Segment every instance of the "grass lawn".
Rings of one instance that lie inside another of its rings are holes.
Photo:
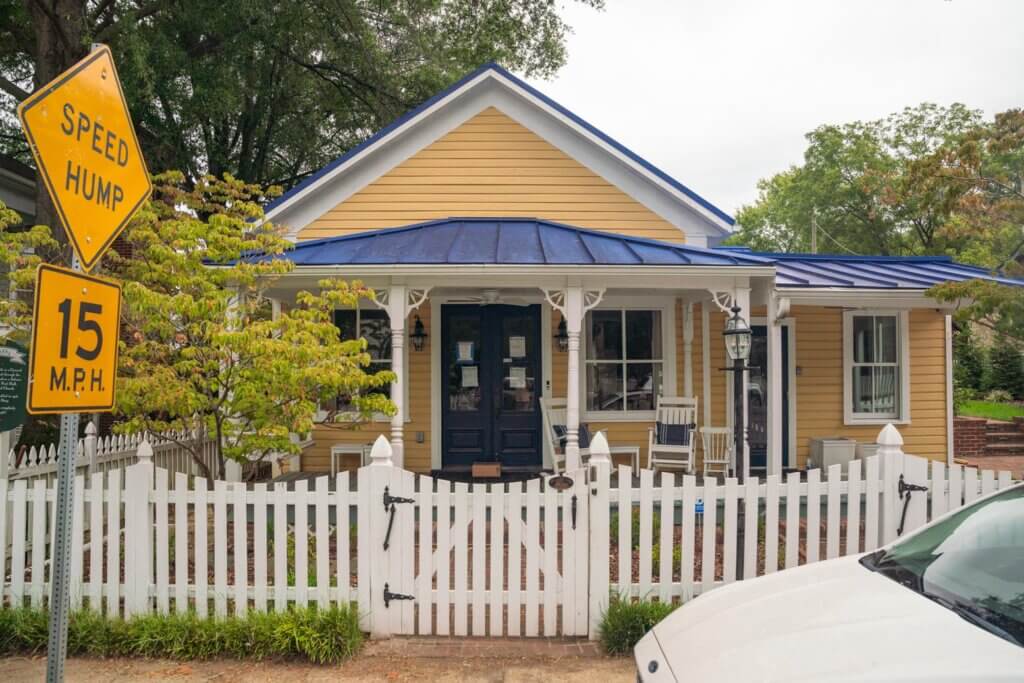
[[[1024,416],[1024,405],[1018,404],[1001,403],[978,400],[966,401],[960,408],[958,412],[959,415],[971,417],[979,417],[997,420],[1010,421],[1013,417]]]

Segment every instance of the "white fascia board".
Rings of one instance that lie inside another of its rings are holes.
[[[781,287],[776,289],[778,297],[788,298],[793,305],[814,305],[850,308],[886,307],[903,308],[925,308],[951,310],[957,307],[957,302],[941,302],[926,295],[926,290],[847,288],[793,288]]]
[[[268,212],[266,218],[289,227],[289,238],[294,241],[302,228],[424,148],[489,107],[494,107],[564,152],[678,228],[693,246],[706,246],[710,237],[720,238],[731,233],[731,225],[690,197],[569,118],[496,72],[487,71],[426,109]]]

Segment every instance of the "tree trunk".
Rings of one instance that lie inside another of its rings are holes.
[[[35,61],[34,84],[36,89],[45,85],[86,55],[89,49],[85,42],[86,4],[84,0],[25,0],[25,4],[31,16],[35,41]],[[62,246],[65,256],[69,258],[68,241],[45,186],[44,182],[38,182],[36,190],[36,223],[49,226],[52,230],[54,237]]]

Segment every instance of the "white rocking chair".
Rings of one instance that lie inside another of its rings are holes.
[[[703,474],[705,478],[710,474],[720,473],[727,478],[731,463],[733,435],[728,427],[701,427],[700,432],[702,438],[703,460]]]
[[[694,433],[696,429],[697,399],[693,398],[660,396],[657,401],[656,410],[656,425],[649,430],[648,459],[648,469],[682,469],[691,474],[694,466]],[[682,438],[673,439],[671,432],[674,432]]]

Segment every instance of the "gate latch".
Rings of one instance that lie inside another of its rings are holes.
[[[897,530],[897,535],[902,536],[905,524],[905,520],[912,493],[916,491],[924,492],[929,491],[927,487],[919,485],[906,483],[902,474],[899,475],[897,490],[899,498],[903,500],[904,504],[899,526]]]
[[[415,598],[413,595],[393,593],[389,590],[389,584],[385,582],[383,598],[384,597],[385,608],[388,608],[391,601],[402,600],[414,600]]]
[[[390,511],[389,519],[383,546],[384,551],[389,550],[390,540],[390,535],[392,531],[396,508],[396,504],[403,503],[414,503],[414,499],[394,496],[390,495],[388,487],[385,486],[383,497],[385,512]]]

